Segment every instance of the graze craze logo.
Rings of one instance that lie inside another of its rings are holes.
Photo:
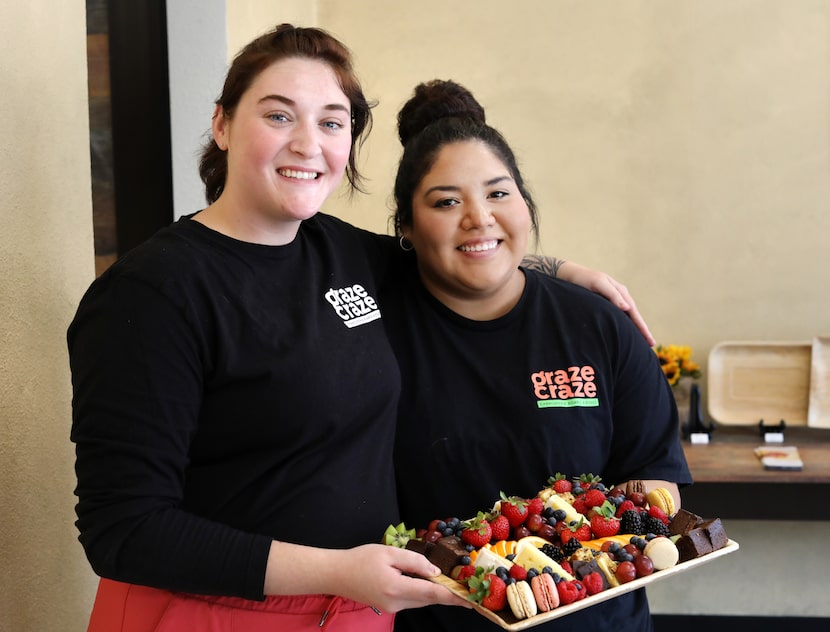
[[[375,299],[368,294],[363,286],[356,284],[352,286],[338,289],[330,288],[325,295],[326,300],[331,304],[339,317],[343,320],[345,325],[350,328],[361,325],[380,318],[381,315]]]
[[[553,371],[540,371],[532,374],[531,379],[539,408],[558,407],[599,407],[594,368],[590,366],[573,366]]]

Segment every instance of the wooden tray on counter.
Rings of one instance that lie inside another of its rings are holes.
[[[644,587],[653,582],[660,581],[707,563],[738,550],[738,543],[730,539],[725,547],[703,556],[679,564],[675,566],[632,581],[617,587],[610,588],[576,602],[556,608],[552,611],[521,620],[516,619],[509,608],[497,613],[476,603],[473,608],[483,616],[506,630],[525,630],[608,600],[621,595]],[[466,599],[470,596],[465,586],[449,577],[441,575],[430,580],[446,587],[456,594]]]
[[[741,341],[719,343],[710,351],[708,367],[708,406],[711,417],[719,423],[727,425],[758,425],[761,420],[768,426],[776,425],[783,419],[787,426],[807,426],[810,397],[810,386],[812,342],[767,342]]]

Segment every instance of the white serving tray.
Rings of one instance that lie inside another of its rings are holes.
[[[521,620],[516,619],[508,608],[498,613],[492,611],[476,603],[473,608],[483,616],[506,630],[525,630],[578,611],[638,589],[657,581],[661,581],[715,560],[738,550],[738,543],[730,539],[725,547],[703,556],[679,564],[671,568],[655,572],[651,575],[636,579],[628,583],[608,589],[568,605],[560,606],[549,612]],[[431,580],[439,583],[465,599],[469,597],[469,593],[464,585],[446,576],[442,575]]]

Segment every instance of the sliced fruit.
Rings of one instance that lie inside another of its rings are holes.
[[[561,510],[565,512],[565,521],[568,522],[574,521],[587,520],[585,516],[574,509],[574,507],[568,502],[566,498],[558,494],[552,494],[546,502],[546,507],[550,507],[555,510]]]
[[[385,531],[383,540],[384,544],[394,546],[400,548],[405,548],[410,539],[415,538],[416,533],[415,529],[407,529],[404,523],[400,522],[397,526],[390,524]]]
[[[540,572],[546,567],[550,567],[554,573],[558,574],[566,580],[572,580],[573,576],[568,572],[557,562],[542,552],[538,547],[543,545],[537,543],[542,540],[547,545],[548,542],[534,536],[530,536],[517,542],[516,553],[513,562],[523,567],[527,570],[534,569]]]
[[[605,542],[616,542],[622,546],[630,543],[631,537],[634,537],[634,534],[617,534],[617,535],[594,539],[582,542],[582,546],[586,548],[590,548],[594,550],[601,550],[602,546]]]

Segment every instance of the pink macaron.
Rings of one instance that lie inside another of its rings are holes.
[[[558,606],[560,601],[558,592],[552,575],[548,573],[542,573],[532,578],[531,583],[531,588],[540,613],[548,612]]]

